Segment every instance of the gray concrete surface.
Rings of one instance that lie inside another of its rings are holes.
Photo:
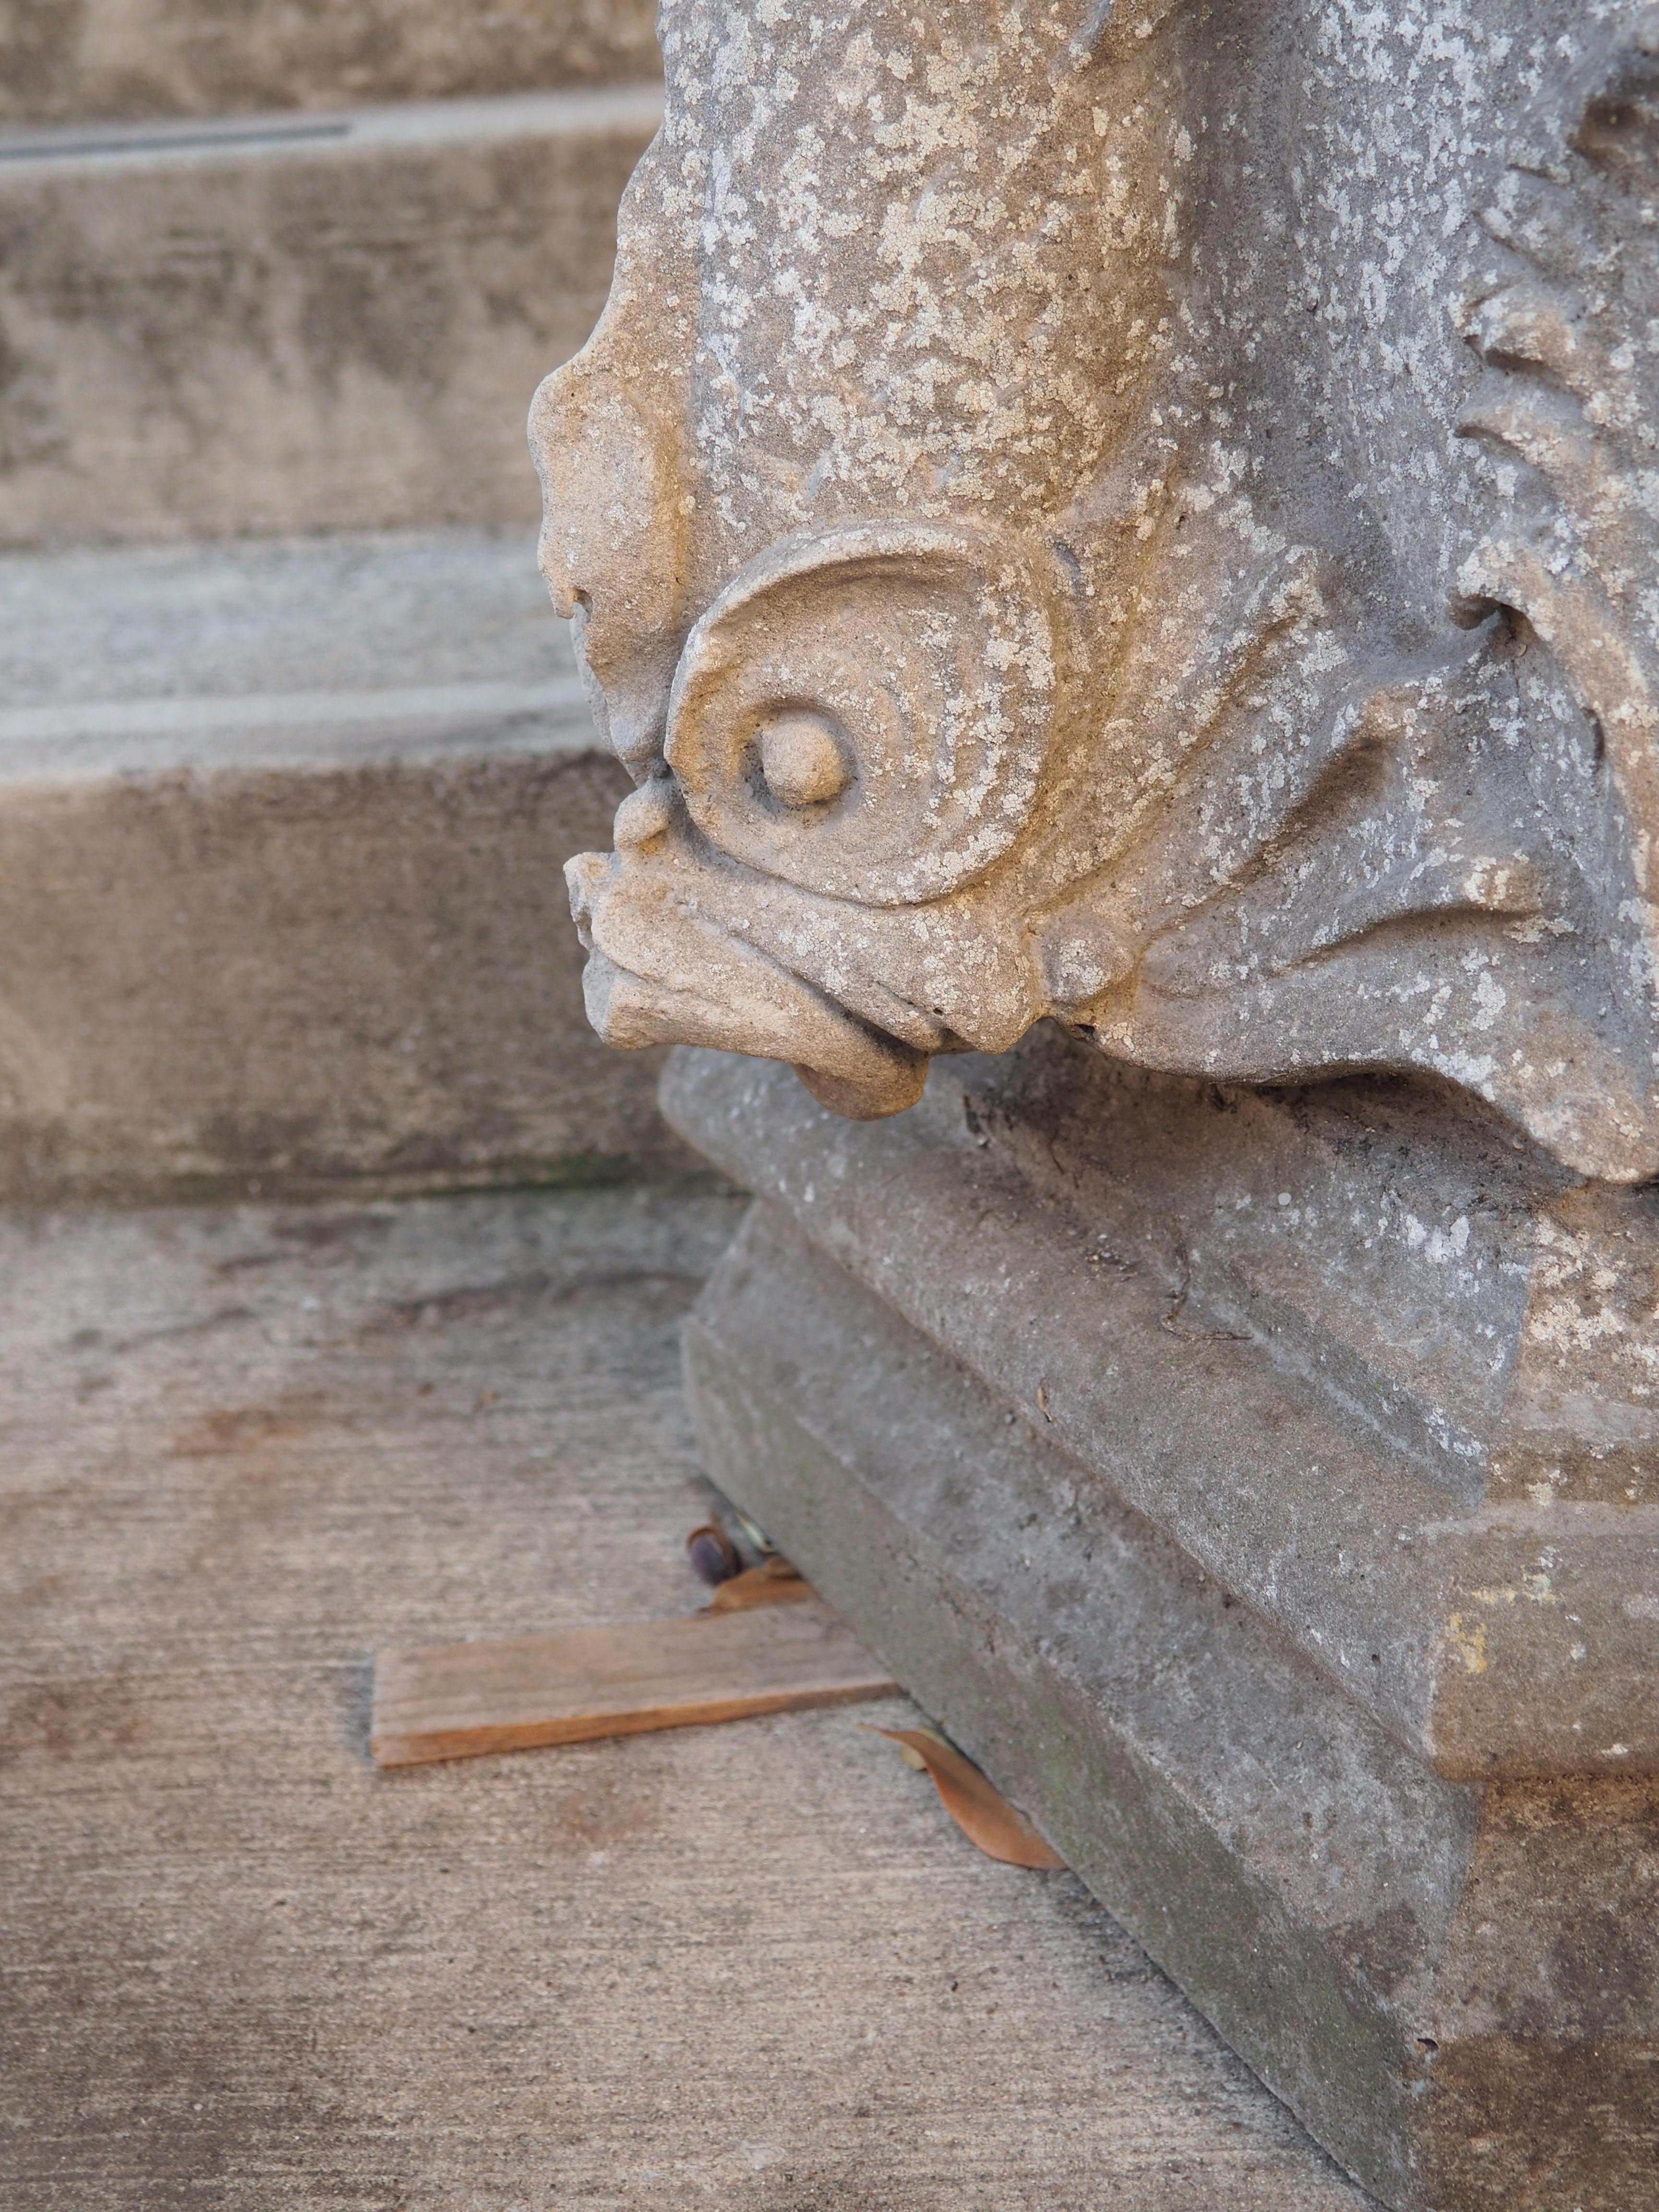
[[[678,1385],[678,1323],[737,1218],[729,1202],[633,1194],[476,1197],[374,1206],[0,1217],[0,1393],[3,1393],[0,1818],[0,2202],[9,2212],[533,2212],[720,2203],[783,2212],[1358,2212],[1363,2202],[1071,1876],[1032,1875],[981,1858],[864,1721],[900,1718],[902,1705],[814,1713],[377,1777],[366,1757],[368,1662],[375,1645],[686,1610],[697,1601],[678,1547],[706,1502]]]
[[[611,280],[617,198],[659,112],[659,94],[650,84],[185,125],[64,129],[0,136],[0,545],[427,525],[533,523],[539,504],[523,426],[538,379],[585,341]]]
[[[0,920],[9,958],[0,1000],[0,1193],[31,1198],[179,1191],[254,1178],[269,1192],[367,1176],[399,1186],[681,1170],[687,1160],[654,1109],[657,1055],[609,1053],[587,1027],[561,866],[571,853],[603,839],[628,780],[594,738],[562,623],[550,611],[527,534],[443,533],[8,556],[0,564]]]
[[[265,108],[337,106],[343,103],[488,94],[648,77],[659,67],[651,8],[641,0],[305,0],[279,7],[251,7],[234,0],[0,0],[0,121],[19,124],[227,113]]]
[[[173,770],[339,766],[343,761],[434,759],[462,748],[482,757],[592,752],[598,743],[571,648],[568,625],[555,617],[537,567],[533,531],[439,531],[0,555],[0,787]]]

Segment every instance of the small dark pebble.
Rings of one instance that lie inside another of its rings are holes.
[[[715,1586],[738,1575],[741,1565],[737,1552],[723,1531],[713,1524],[706,1524],[692,1531],[686,1540],[687,1558],[695,1573],[708,1585]]]

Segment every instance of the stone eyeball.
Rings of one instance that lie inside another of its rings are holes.
[[[880,906],[934,898],[981,875],[1017,837],[1034,804],[1054,718],[1054,655],[1046,593],[1018,547],[992,536],[933,523],[860,524],[778,544],[742,570],[693,628],[682,654],[670,702],[665,750],[692,823],[716,849],[769,875],[822,895]]]
[[[828,718],[806,708],[785,708],[763,721],[756,736],[760,773],[769,793],[783,806],[798,810],[831,802],[845,791],[853,778],[842,739]]]

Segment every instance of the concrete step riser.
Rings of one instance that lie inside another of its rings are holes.
[[[154,1198],[226,1190],[302,1193],[353,1182],[424,1189],[528,1180],[580,1182],[665,1167],[678,1155],[654,1113],[658,1054],[611,1054],[588,1038],[561,863],[578,845],[603,843],[625,779],[615,763],[593,754],[552,762],[528,759],[144,781],[11,791],[0,804],[0,939],[9,948],[0,1021],[0,1200]]]
[[[0,544],[16,546],[458,523],[532,523],[538,502],[523,427],[538,380],[585,340],[607,293],[619,195],[654,125],[655,96],[648,88],[358,114],[331,124],[276,125],[259,141],[74,155],[49,144],[0,163]]]
[[[216,0],[14,0],[0,9],[0,125],[228,113],[261,109],[477,95],[649,78],[659,66],[648,0],[354,0],[350,7],[228,7]]]
[[[221,1188],[298,1193],[350,1182],[407,1188],[679,1171],[686,1161],[654,1109],[658,1055],[609,1053],[589,1030],[561,866],[572,851],[605,843],[627,778],[596,744],[564,627],[549,609],[529,537],[431,535],[25,556],[0,562],[0,1200],[157,1197]]]

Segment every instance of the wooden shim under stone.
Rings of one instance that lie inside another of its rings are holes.
[[[393,1767],[497,1752],[541,1747],[890,1695],[899,1688],[822,1601],[811,1598],[757,1610],[568,1630],[535,1636],[383,1651],[375,1665],[371,1749],[380,1767]]]

